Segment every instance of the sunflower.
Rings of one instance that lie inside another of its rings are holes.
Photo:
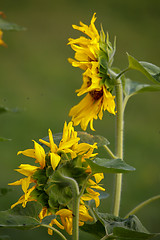
[[[3,34],[3,32],[0,28],[0,45],[5,46],[3,47],[7,47],[6,43],[2,40]],[[1,11],[0,12],[0,17],[1,15],[4,19],[6,17],[4,13]]]
[[[80,69],[84,70],[83,77],[83,83],[80,89],[76,90],[77,96],[86,95],[76,106],[72,107],[69,113],[75,126],[80,124],[82,129],[85,130],[90,122],[90,128],[94,131],[93,124],[93,120],[98,118],[102,119],[103,115],[103,111],[107,110],[110,113],[115,115],[115,98],[112,94],[114,83],[111,78],[111,73],[110,75],[109,68],[113,60],[115,49],[113,49],[111,44],[109,41],[107,34],[107,40],[102,28],[100,36],[94,24],[96,19],[95,14],[94,13],[89,26],[86,25],[80,22],[80,26],[73,25],[73,28],[82,32],[87,35],[87,38],[82,36],[76,39],[69,38],[69,43],[68,43],[75,52],[75,59],[68,59],[72,66],[82,68]]]

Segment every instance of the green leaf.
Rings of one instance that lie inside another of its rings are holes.
[[[78,131],[78,137],[80,137],[80,142],[84,142],[90,144],[94,144],[96,142],[98,146],[99,147],[105,145],[109,145],[110,143],[105,137],[98,135],[93,135],[86,132]]]
[[[135,216],[134,215],[130,216],[126,219],[118,217],[115,216],[107,213],[100,213],[96,208],[95,213],[98,219],[104,227],[106,231],[107,239],[112,239],[131,240],[140,240],[149,239],[155,237],[160,234],[153,233],[149,233],[147,229],[143,226],[139,219]]]
[[[130,55],[128,54],[127,53],[128,57],[129,65],[129,69],[133,69],[139,71],[145,75],[148,79],[157,84],[157,83],[160,84],[160,68],[150,63],[142,62],[140,62]]]
[[[105,229],[102,223],[98,220],[96,223],[92,224],[85,224],[81,227],[79,228],[83,231],[89,233],[98,237],[101,238],[106,234]]]
[[[15,206],[13,209],[11,209],[4,211],[0,211],[0,227],[7,228],[14,228],[24,230],[32,229],[36,227],[40,227],[40,226],[48,228],[50,226],[48,226],[52,219],[56,218],[56,215],[52,215],[45,217],[42,221],[39,219],[39,215],[42,209],[42,205],[40,203],[36,202],[28,202],[26,207],[24,208],[20,205]],[[4,238],[0,236],[0,239],[4,240],[9,238]],[[55,232],[60,233],[57,229]]]
[[[43,218],[41,224],[49,225],[54,218],[55,220],[56,216],[55,215],[51,215],[49,216],[45,216],[47,217]]]
[[[151,63],[140,61],[140,63],[153,77],[155,79],[159,82],[160,82],[160,67],[157,66]]]
[[[28,229],[30,229],[38,226],[41,224],[39,220],[38,216],[42,208],[43,207],[39,204],[35,202],[28,202],[26,207],[24,209],[21,205],[17,205],[15,208],[0,212],[0,227],[9,228]]]
[[[124,91],[125,95],[130,96],[140,93],[145,92],[147,92],[160,91],[160,85],[153,85],[145,84],[141,84],[137,82],[135,82],[127,78],[128,79],[125,79],[124,87]]]
[[[104,137],[99,135],[93,135],[86,132],[78,131],[76,132],[79,134],[77,134],[80,139],[79,143],[87,143],[92,145],[96,142],[98,146],[99,147],[104,145],[108,145],[110,144],[108,140]],[[60,140],[61,142],[62,137],[62,133],[55,133],[57,134],[53,134],[54,141],[56,145],[59,145]],[[44,140],[48,142],[49,142],[49,138],[48,136],[41,139],[43,139]],[[44,146],[44,144],[40,143],[39,144],[43,146]]]
[[[142,240],[153,239],[151,238],[155,237],[159,235],[154,233],[153,234],[149,233],[141,232],[128,229],[120,227],[116,227],[115,229],[114,227],[113,234],[112,238],[128,240]]]
[[[91,168],[93,173],[101,173],[99,172],[108,173],[124,173],[132,171],[136,170],[135,169],[135,168],[127,164],[123,161],[120,159],[111,159],[113,160],[98,158],[93,159],[95,160],[86,159],[87,163],[89,164]]]
[[[6,20],[0,18],[0,29],[3,30],[8,30],[23,31],[27,29],[24,27],[22,27],[14,23],[7,22]]]

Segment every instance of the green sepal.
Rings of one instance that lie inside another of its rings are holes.
[[[46,169],[45,168],[43,169],[38,169],[32,176],[32,178],[36,180],[38,185],[39,184],[41,184],[39,185],[44,184],[47,182]]]
[[[62,206],[64,207],[68,206],[72,207],[72,202],[73,196],[71,186],[69,181],[66,181],[66,179],[62,177],[64,176],[65,177],[74,179],[78,184],[79,187],[82,187],[88,175],[86,171],[88,165],[85,161],[83,164],[81,161],[81,157],[78,157],[70,161],[63,164],[53,172],[53,174],[49,176],[49,178],[45,186],[44,190],[48,196],[49,200],[48,199],[49,206],[50,208],[57,209]]]
[[[96,173],[102,173],[100,172],[107,173],[126,173],[131,171],[135,171],[135,168],[127,164],[123,161],[120,159],[112,159],[98,158],[93,159],[95,160],[86,159],[86,162],[90,165],[93,174]]]
[[[50,166],[48,166],[46,170],[46,176],[49,177],[54,173],[52,172],[54,172],[52,167]]]
[[[11,23],[1,18],[0,19],[0,29],[3,30],[10,30],[19,31],[23,31],[27,29],[24,27],[22,27],[14,23]]]
[[[133,57],[127,53],[129,64],[129,65],[128,69],[133,69],[139,71],[147,77],[148,79],[157,84],[160,84],[160,68],[155,65],[154,65],[150,63],[144,62],[140,62]]]
[[[65,207],[71,202],[72,198],[72,192],[69,186],[65,186],[65,188],[63,184],[53,184],[52,187],[49,188],[47,192],[48,192],[49,200],[48,202],[50,207],[54,209],[59,208],[60,205]]]
[[[108,69],[108,57],[107,53],[101,50],[100,49],[98,56],[98,61],[100,66],[104,69],[105,69],[106,72]]]

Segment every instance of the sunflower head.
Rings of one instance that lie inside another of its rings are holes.
[[[89,159],[93,159],[97,154],[92,152],[97,148],[97,143],[90,144],[85,142],[80,142],[79,144],[80,139],[73,127],[73,123],[69,121],[69,125],[65,122],[62,134],[55,135],[54,137],[50,128],[48,132],[48,137],[39,140],[39,142],[33,141],[34,145],[34,149],[28,149],[23,151],[19,151],[17,155],[22,154],[33,159],[35,163],[34,165],[26,164],[22,164],[15,170],[23,175],[23,178],[8,185],[20,185],[24,194],[19,199],[16,203],[11,206],[13,209],[17,204],[21,204],[25,208],[28,201],[38,201],[42,206],[42,210],[39,216],[40,220],[47,216],[54,214],[56,218],[51,221],[50,225],[56,224],[59,227],[66,230],[70,234],[72,234],[72,217],[73,219],[72,208],[74,199],[72,190],[69,184],[61,180],[60,174],[73,179],[77,182],[80,191],[86,186],[85,194],[80,207],[79,217],[80,221],[80,226],[84,225],[84,221],[92,221],[92,217],[89,215],[88,210],[85,205],[85,201],[95,200],[97,207],[99,204],[99,194],[91,189],[94,188],[100,190],[98,184],[103,178],[102,174],[94,174],[93,177],[96,181],[96,183],[88,177],[92,177],[90,168],[86,160]],[[59,136],[58,141],[55,136]],[[48,234],[52,234],[51,229]],[[58,217],[60,218],[61,223],[59,222]]]
[[[86,95],[79,104],[75,106],[71,109],[69,114],[72,118],[74,125],[80,124],[83,130],[86,130],[89,122],[92,130],[94,130],[93,125],[93,120],[98,118],[102,119],[103,113],[106,109],[110,113],[115,114],[115,103],[114,98],[115,98],[112,94],[115,84],[114,77],[112,74],[111,68],[115,51],[115,41],[113,47],[109,40],[109,35],[106,36],[104,32],[102,27],[99,35],[98,31],[95,26],[95,22],[96,18],[94,13],[89,26],[88,26],[80,21],[80,26],[73,25],[73,28],[80,31],[86,35],[86,37],[82,36],[76,39],[69,38],[69,43],[68,43],[75,52],[74,59],[68,58],[69,62],[75,67],[78,67],[84,70],[83,77],[83,82],[80,89],[76,90],[78,96],[85,94]]]

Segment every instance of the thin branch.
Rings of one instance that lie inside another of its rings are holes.
[[[156,195],[158,196],[155,196],[146,200],[145,201],[141,203],[129,212],[125,217],[126,218],[130,217],[129,216],[134,214],[142,208],[149,204],[150,203],[156,200],[160,199],[160,195]]]
[[[45,227],[50,229],[57,233],[63,240],[67,240],[67,239],[60,231],[53,227],[49,225],[45,224],[41,224],[42,227]]]
[[[111,157],[114,159],[118,159],[117,158],[110,149],[107,145],[103,145],[103,146]]]

